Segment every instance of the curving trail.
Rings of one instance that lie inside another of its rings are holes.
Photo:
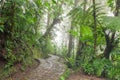
[[[28,80],[59,80],[60,75],[63,74],[64,70],[65,72],[65,65],[60,62],[59,61],[59,57],[54,55],[50,55],[50,57],[46,59],[39,59],[41,63],[36,69],[32,71],[27,75],[25,79]]]
[[[29,70],[26,72],[22,72],[24,73],[18,74],[16,75],[11,78],[7,79],[3,79],[6,80],[59,80],[60,75],[63,74],[66,69],[65,63],[64,65],[61,61],[60,63],[60,57],[53,55],[49,55],[50,57],[46,59],[39,59],[40,63],[40,65],[38,65],[38,67],[29,71]],[[71,74],[67,80],[107,80],[103,78],[98,78],[94,76],[89,76],[85,75],[80,72],[75,73]]]
[[[19,71],[18,73],[17,71],[18,74],[16,74],[13,76],[9,78],[3,80],[59,80],[60,75],[63,74],[66,68],[64,64],[61,62],[59,62],[60,58],[60,57],[53,55],[49,55],[50,57],[46,59],[39,59],[40,63],[40,65],[38,65],[38,67],[34,69],[30,70],[26,70],[26,71],[19,74]]]

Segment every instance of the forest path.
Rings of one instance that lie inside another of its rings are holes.
[[[37,66],[39,67],[30,70],[29,68],[28,70],[24,72],[19,74],[19,73],[8,79],[5,80],[59,80],[59,79],[61,75],[62,74],[63,74],[66,69],[65,63],[64,65],[61,61],[60,63],[60,57],[59,57],[55,55],[49,55],[50,57],[46,59],[39,59],[40,63],[41,64]],[[103,78],[98,78],[94,76],[88,76],[78,72],[76,73],[71,74],[67,80],[107,80]]]
[[[23,72],[22,74],[18,74],[13,77],[9,79],[6,80],[59,80],[60,75],[63,74],[66,68],[64,64],[58,60],[60,60],[60,57],[59,57],[55,55],[49,55],[50,57],[46,59],[39,59],[40,63],[40,65],[38,65],[38,67],[32,70],[28,70],[27,72]]]
[[[107,80],[105,78],[101,78],[94,76],[90,75],[92,76],[88,75],[90,76],[84,74],[80,72],[76,72],[78,73],[71,74],[67,80]]]
[[[50,57],[46,59],[39,59],[41,63],[37,68],[30,73],[27,77],[28,80],[59,80],[60,75],[64,73],[65,69],[65,65],[60,62],[59,61],[60,58],[59,57],[54,55],[50,55]]]

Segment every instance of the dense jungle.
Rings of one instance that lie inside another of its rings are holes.
[[[0,80],[120,80],[120,21],[120,0],[0,0]]]

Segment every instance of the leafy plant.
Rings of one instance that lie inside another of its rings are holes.
[[[68,69],[61,75],[59,80],[65,80],[69,77],[70,73],[70,70]]]
[[[92,64],[88,62],[82,64],[83,71],[87,74],[92,75],[90,74],[94,74],[94,69]]]
[[[114,0],[107,0],[107,3],[110,8],[111,6],[111,10],[114,10]]]
[[[69,57],[65,57],[65,61],[68,67],[74,69],[76,69],[76,59],[75,55],[73,55]]]
[[[120,69],[113,66],[108,69],[107,70],[107,77],[112,80],[119,80],[120,78]]]
[[[105,59],[95,59],[93,62],[93,66],[95,75],[100,76],[101,76],[104,71],[105,67],[105,65],[108,63],[105,63]]]

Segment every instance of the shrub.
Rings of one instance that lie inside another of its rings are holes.
[[[70,74],[70,70],[68,68],[61,76],[59,80],[66,80],[66,78],[68,78]]]
[[[68,57],[65,58],[66,63],[69,68],[76,69],[76,58],[73,54],[72,56]]]
[[[113,66],[108,69],[106,71],[107,75],[106,73],[106,77],[110,79],[111,80],[120,80],[120,69]]]
[[[101,76],[105,68],[106,62],[105,64],[105,59],[95,59],[93,62],[93,66],[95,75],[100,76]]]
[[[82,68],[85,73],[90,74],[88,75],[94,74],[94,69],[92,64],[88,62],[87,62],[83,64],[82,63]]]

